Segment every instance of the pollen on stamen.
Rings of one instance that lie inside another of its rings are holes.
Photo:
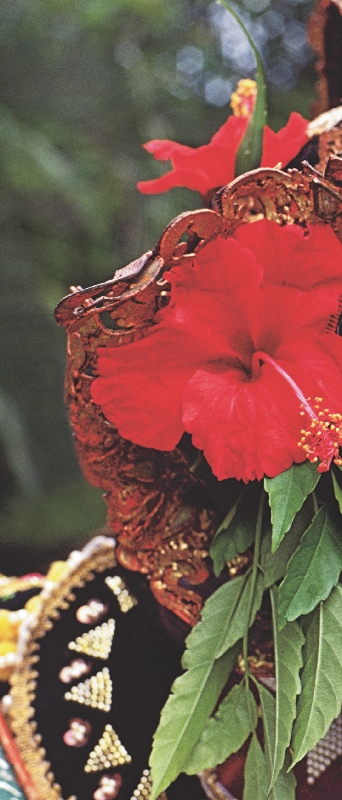
[[[342,459],[340,453],[340,448],[342,451],[342,429],[335,424],[342,419],[340,414],[330,412],[328,408],[321,409],[322,398],[315,397],[315,409],[319,409],[316,417],[310,418],[310,424],[308,428],[301,430],[301,438],[297,445],[305,451],[306,456],[311,463],[316,463],[320,461],[318,468],[318,472],[324,472],[329,470],[332,462],[339,466],[342,466]],[[302,404],[300,414],[308,416],[308,410]]]
[[[254,108],[257,92],[257,82],[249,78],[239,80],[236,91],[232,92],[230,106],[232,107],[234,116],[243,117],[251,117]]]

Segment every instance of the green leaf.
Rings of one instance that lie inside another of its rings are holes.
[[[274,743],[272,743],[270,756],[271,768],[270,786],[273,787],[284,764],[285,755],[290,744],[293,722],[296,715],[296,696],[300,693],[301,685],[299,674],[303,664],[302,651],[305,639],[300,627],[296,622],[288,622],[282,630],[278,631],[278,587],[272,587],[270,592],[272,607],[276,682]]]
[[[299,546],[290,559],[287,572],[280,587],[279,602],[279,623],[282,628],[287,620],[292,621],[302,614],[306,614],[313,610],[320,601],[327,598],[333,586],[337,584],[342,566],[342,539],[340,531],[330,514],[327,507],[322,507],[315,516],[312,523],[303,536]]]
[[[154,745],[150,760],[152,770],[153,792],[152,800],[160,794],[177,776],[182,771],[197,740],[205,727],[240,649],[239,640],[243,637],[247,626],[252,624],[255,615],[261,604],[263,589],[263,576],[258,573],[254,594],[251,612],[248,616],[252,574],[248,573],[230,581],[222,586],[208,599],[203,608],[201,621],[194,627],[187,639],[187,648],[183,656],[182,663],[187,672],[176,680],[172,688],[173,693],[169,698],[163,710],[160,724],[155,736]]]
[[[198,662],[187,672],[176,680],[171,688],[172,693],[169,697],[162,711],[160,723],[155,735],[150,761],[153,789],[152,787],[151,800],[155,800],[163,790],[169,786],[184,769],[194,745],[201,734],[214,708],[218,698],[237,659],[241,646],[240,641],[219,659],[215,661],[215,651],[211,652],[212,637],[203,636],[202,663]],[[216,635],[219,639],[219,628]]]
[[[257,95],[253,113],[246,132],[241,142],[237,153],[235,165],[235,177],[243,174],[260,166],[262,155],[263,133],[267,115],[266,96],[266,86],[263,68],[261,58],[258,50],[242,21],[234,9],[224,0],[220,0],[221,4],[225,7],[238,23],[245,35],[253,51],[256,61],[256,71]]]
[[[291,758],[290,753],[288,750],[285,756],[284,765],[278,776],[275,784],[268,796],[271,800],[296,800],[296,786],[297,782],[294,773],[288,771],[291,767]]]
[[[182,661],[183,667],[188,668],[192,666],[200,660],[203,644],[203,625],[209,631],[207,635],[216,641],[217,633],[213,629],[219,626],[220,634],[220,644],[217,645],[215,658],[219,658],[223,653],[234,645],[236,641],[242,638],[248,626],[252,624],[255,616],[260,607],[263,593],[263,575],[259,572],[257,577],[250,620],[247,619],[252,579],[252,574],[249,572],[224,584],[207,600],[202,613],[202,622],[195,626],[188,637],[188,649],[184,653]]]
[[[278,775],[275,783],[269,792],[268,789],[273,769],[273,759],[276,729],[276,704],[275,699],[271,693],[259,682],[255,681],[257,686],[260,698],[262,710],[264,738],[266,775],[265,773],[266,795],[271,800],[295,800],[295,793],[296,781],[293,774],[286,771],[290,764],[290,757],[287,751],[285,758],[285,763]]]
[[[258,717],[257,705],[251,692],[247,688],[243,680],[239,685],[234,686],[221,703],[217,712],[209,721],[192,751],[184,771],[188,774],[195,774],[204,769],[215,767],[220,764],[233,753],[240,749],[252,731],[256,729]],[[246,696],[247,690],[249,694],[249,705]]]
[[[264,483],[265,489],[269,495],[269,504],[271,508],[272,532],[272,552],[276,550],[286,532],[289,531],[295,516],[302,506],[306,498],[315,488],[320,478],[316,465],[312,464],[307,461],[300,465],[293,464],[292,467],[274,478],[265,478]]]
[[[312,520],[312,503],[308,499],[295,517],[288,533],[284,537],[275,553],[271,553],[271,531],[267,531],[263,538],[261,563],[264,573],[265,589],[271,586],[284,576],[290,559],[293,553],[297,548],[305,531],[309,526]]]
[[[326,733],[332,722],[340,713],[342,701],[342,587],[339,585],[333,589],[328,599],[317,607],[312,615],[312,621],[309,627],[303,654],[304,658],[304,667],[302,673],[302,691],[298,700],[297,718],[294,725],[292,744],[294,755],[292,766],[302,759],[317,743]]]
[[[213,562],[215,575],[219,575],[227,562],[234,558],[237,554],[242,553],[251,545],[254,540],[260,495],[260,491],[263,487],[256,481],[252,481],[244,490],[218,529],[213,540],[210,551]]]
[[[342,490],[338,483],[336,477],[332,471],[331,470],[331,474],[333,482],[334,491],[335,497],[338,503],[340,512],[342,515]]]
[[[243,800],[267,800],[267,782],[265,757],[257,738],[254,733],[250,744],[244,770],[244,787]]]

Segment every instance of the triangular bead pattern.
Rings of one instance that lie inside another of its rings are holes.
[[[125,764],[131,762],[131,757],[127,752],[113,728],[110,724],[106,725],[102,735],[94,749],[89,755],[88,760],[84,768],[85,772],[95,772]]]
[[[76,640],[69,642],[68,647],[71,650],[87,655],[106,660],[108,657],[111,650],[115,627],[115,619],[109,619],[108,621],[87,632],[76,638]]]
[[[137,798],[141,798],[143,800],[149,800],[151,793],[152,785],[150,773],[150,770],[146,769],[143,772],[142,776],[138,785],[130,799],[131,800],[137,800]]]
[[[337,719],[333,721],[327,733],[307,755],[306,768],[307,775],[306,780],[307,784],[313,785],[316,779],[320,777],[331,764],[335,760],[342,755],[342,712]]]
[[[117,598],[122,612],[126,613],[133,608],[137,604],[137,600],[128,590],[124,581],[120,576],[116,575],[117,576],[110,577],[110,576],[105,579],[105,582]]]
[[[72,701],[107,712],[111,710],[112,685],[109,670],[105,667],[94,676],[72,687],[70,691],[66,692],[64,696],[65,700]]]

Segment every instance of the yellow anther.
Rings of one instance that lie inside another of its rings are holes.
[[[257,91],[257,85],[255,81],[250,79],[242,79],[238,82],[236,91],[231,94],[231,102],[230,104],[234,115],[240,117],[247,117],[252,115]]]

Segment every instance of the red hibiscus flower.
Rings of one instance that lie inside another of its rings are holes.
[[[161,193],[177,186],[187,187],[204,195],[210,190],[227,184],[234,179],[236,154],[248,123],[248,118],[231,115],[214,136],[209,144],[196,148],[185,146],[169,140],[153,140],[144,145],[145,149],[154,155],[155,159],[163,161],[171,160],[172,170],[157,179],[138,183],[137,188],[145,194]],[[287,125],[276,134],[268,126],[264,127],[263,150],[261,167],[274,167],[280,162],[283,167],[296,156],[301,148],[308,140],[307,128],[308,122],[294,111],[290,116]]]
[[[225,240],[219,237],[201,250],[191,265],[179,266],[167,274],[172,286],[170,306],[158,313],[156,325],[149,330],[145,338],[121,348],[98,348],[98,375],[92,385],[92,396],[107,418],[117,426],[122,436],[142,446],[163,450],[174,449],[185,430],[191,434],[194,445],[202,451],[218,479],[234,477],[245,481],[274,476],[305,459],[305,452],[298,447],[302,425],[300,398],[320,396],[332,412],[338,412],[342,404],[342,338],[325,331],[330,315],[336,312],[342,288],[342,246],[330,227],[322,224],[313,227],[307,237],[297,226],[280,227],[267,219],[239,227],[234,237]]]

